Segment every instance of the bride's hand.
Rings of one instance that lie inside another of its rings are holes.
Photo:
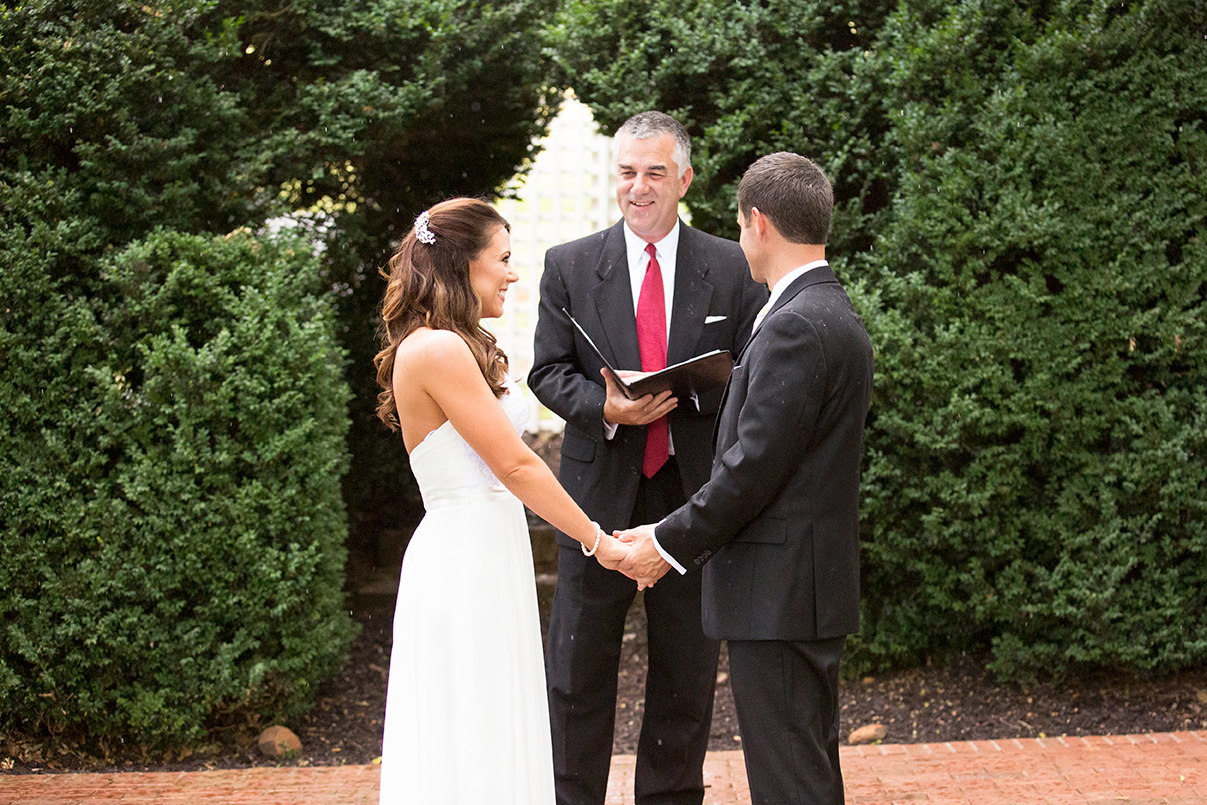
[[[595,557],[602,566],[610,570],[618,570],[622,562],[629,557],[629,547],[613,536],[605,533],[601,537],[599,546],[596,550]]]
[[[628,549],[628,554],[620,564],[619,571],[638,582],[639,591],[653,586],[671,567],[658,551],[654,541],[655,525],[649,524],[622,532],[617,532],[617,536],[625,543]]]

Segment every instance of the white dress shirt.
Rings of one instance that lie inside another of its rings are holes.
[[[663,239],[654,243],[656,256],[662,276],[666,311],[665,317],[668,342],[672,316],[675,274],[677,259],[677,248],[681,224],[676,220],[674,227]],[[623,226],[633,302],[633,311],[637,310],[641,289],[649,262],[649,256],[646,250],[648,244],[631,230],[626,221]],[[610,441],[617,433],[618,425],[604,421],[604,437]],[[673,441],[668,432],[669,454],[674,455]]]

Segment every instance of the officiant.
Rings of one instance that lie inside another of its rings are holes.
[[[738,355],[769,292],[753,281],[739,244],[690,228],[678,218],[678,205],[692,182],[691,143],[686,128],[670,116],[650,110],[628,119],[615,134],[617,201],[623,219],[610,228],[548,250],[541,282],[533,366],[527,382],[540,401],[565,421],[559,480],[574,499],[607,533],[658,520],[684,503],[709,477],[720,388],[684,400],[664,393],[628,400],[566,315],[568,311],[616,369],[652,372],[719,348]],[[638,590],[635,581],[601,566],[576,540],[559,533],[558,576],[545,652],[558,805],[602,805],[606,793],[615,718],[618,667],[626,615]],[[634,784],[636,805],[700,805],[704,794],[702,768],[709,737],[719,643],[705,637],[701,628],[700,574],[671,575],[644,592],[649,656],[645,703]]]

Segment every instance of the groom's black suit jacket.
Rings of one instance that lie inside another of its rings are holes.
[[[540,401],[566,421],[561,450],[560,481],[577,503],[608,532],[629,527],[638,491],[647,428],[620,426],[612,440],[605,439],[603,413],[606,390],[600,371],[603,366],[561,310],[569,311],[618,370],[640,370],[641,363],[622,220],[608,229],[549,249],[540,288],[540,312],[534,340],[534,363],[527,382]],[[737,243],[703,233],[681,223],[676,256],[675,282],[667,355],[668,366],[715,349],[726,349],[736,356],[748,337],[754,317],[768,296],[765,288],[752,280],[743,254]],[[714,423],[723,389],[700,395],[698,411],[690,400],[680,400],[668,421],[685,495],[692,495],[708,478],[711,466]],[[574,548],[578,543],[559,533],[559,543]]]
[[[803,641],[825,640],[859,631],[859,553],[858,490],[864,426],[872,392],[873,356],[866,330],[829,266],[814,268],[792,282],[755,331],[731,375],[717,423],[715,456],[710,481],[655,529],[659,544],[690,572],[703,567],[703,629],[712,639]]]

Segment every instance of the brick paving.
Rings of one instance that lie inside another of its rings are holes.
[[[1134,805],[1207,805],[1207,731],[1100,737],[1037,739],[845,747],[841,751],[848,805],[884,805],[926,803],[946,805],[1101,805],[1124,802]],[[179,773],[0,775],[0,805],[63,805],[181,803],[213,803],[239,805],[342,805],[377,802],[378,768],[373,766],[294,767]],[[727,805],[750,802],[741,751],[710,752],[705,762],[706,805]],[[635,760],[631,755],[613,758],[607,805],[631,805]]]

